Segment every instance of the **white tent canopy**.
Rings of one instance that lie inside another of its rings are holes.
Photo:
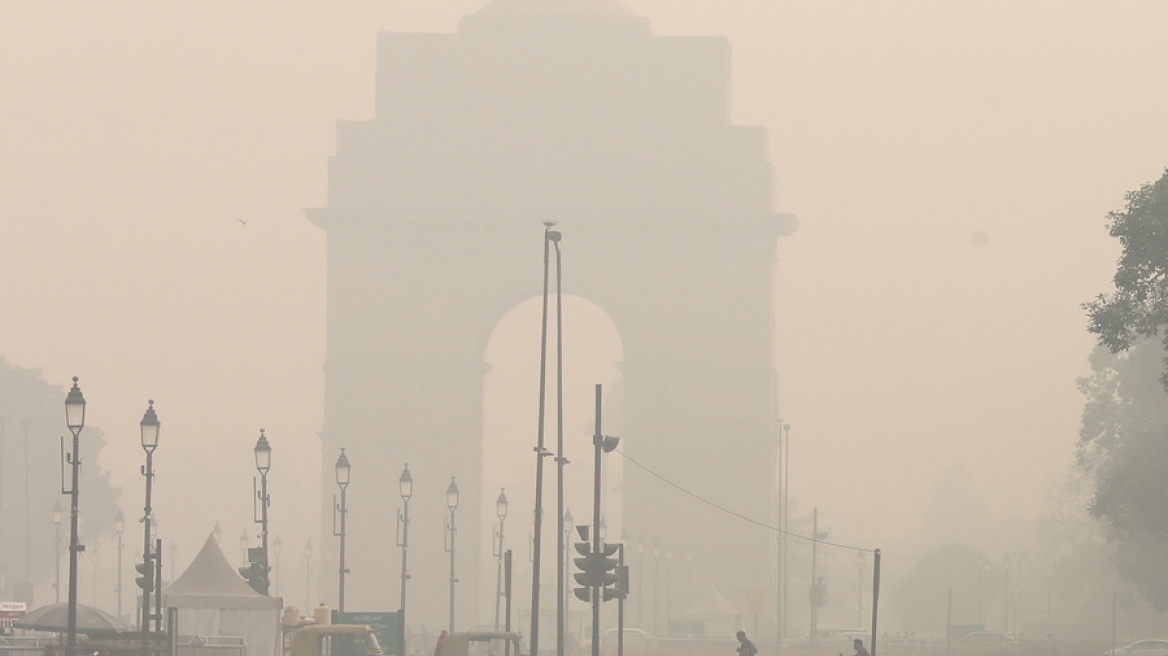
[[[246,640],[246,656],[276,656],[280,642],[280,617],[283,603],[281,598],[263,596],[253,590],[238,574],[224,556],[212,534],[189,566],[163,593],[164,606],[178,609],[178,632],[184,635],[219,636],[241,636]]]

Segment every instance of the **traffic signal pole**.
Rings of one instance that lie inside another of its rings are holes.
[[[624,618],[625,598],[627,594],[618,594],[618,627],[617,650],[617,656],[623,656],[624,652]],[[625,546],[623,542],[619,544],[618,553],[618,578],[623,580],[623,584],[618,584],[618,589],[622,587],[627,589],[627,571],[624,560]]]
[[[601,473],[604,436],[602,430],[602,384],[595,384],[595,432],[593,437],[594,445],[594,500],[592,534],[593,554],[604,554],[604,547],[600,534],[601,508]],[[603,585],[593,587],[591,596],[592,610],[592,625],[591,629],[592,643],[592,656],[600,656],[600,606],[602,602]]]

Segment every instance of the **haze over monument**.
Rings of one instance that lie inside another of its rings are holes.
[[[1071,463],[1082,399],[1074,386],[1091,346],[1079,304],[1107,286],[1117,248],[1102,226],[1105,213],[1122,205],[1124,193],[1161,174],[1168,137],[1161,125],[1168,93],[1151,81],[1165,77],[1164,3],[986,2],[954,7],[928,2],[709,2],[628,0],[629,11],[648,19],[653,36],[725,36],[731,49],[729,125],[765,127],[776,210],[798,212],[799,231],[782,242],[776,265],[774,347],[782,393],[781,416],[792,424],[792,494],[804,512],[817,505],[834,538],[883,548],[910,558],[947,536],[924,520],[939,484],[961,479],[984,511],[986,550],[1009,549]],[[285,539],[281,585],[299,603],[326,601],[315,584],[304,590],[304,543],[312,538],[311,579],[319,577],[320,527],[321,456],[326,342],[326,232],[304,218],[303,207],[330,207],[326,161],[338,150],[336,120],[372,121],[379,32],[456,34],[461,18],[483,9],[483,0],[319,3],[205,2],[171,6],[141,0],[110,6],[11,3],[0,26],[1,95],[0,276],[0,355],[63,386],[75,374],[84,382],[91,424],[104,430],[108,447],[95,460],[121,489],[127,518],[142,505],[136,423],[152,397],[163,422],[154,505],[185,564],[219,520],[233,561],[240,557],[230,542],[251,525],[251,447],[261,426],[273,441],[272,529]],[[483,480],[482,540],[488,539],[492,498],[505,486],[512,501],[507,540],[522,558],[527,540],[538,306],[527,300],[503,318],[487,349],[497,387],[488,382],[486,460],[500,478]],[[577,333],[567,351],[569,426],[576,430],[591,418],[591,383],[613,385],[632,346],[599,308],[569,299]],[[583,236],[562,217],[538,216],[523,233],[525,284],[538,284],[541,221],[560,217],[568,276],[583,270]],[[350,499],[390,526],[398,500],[364,496],[374,476],[396,480],[402,461],[355,461]],[[112,602],[108,535],[84,563],[99,564],[97,586],[83,573],[83,594]],[[30,516],[40,555],[51,538],[50,503]],[[441,540],[442,513],[415,519],[432,546]],[[828,552],[823,564],[851,580],[855,563]],[[843,621],[855,613],[838,587],[830,606]],[[589,497],[584,489],[570,491],[576,517]],[[453,271],[464,265],[441,249],[434,255]],[[397,551],[387,544],[376,553],[393,569]],[[450,472],[424,479],[440,495]],[[8,425],[6,449],[19,446],[20,430]],[[570,453],[574,467],[586,468],[587,453]],[[523,451],[516,466],[497,454]],[[52,598],[43,576],[37,598]]]
[[[448,475],[470,490],[482,489],[484,355],[497,322],[518,303],[541,292],[539,263],[542,221],[558,219],[568,264],[563,276],[564,292],[585,298],[609,312],[623,345],[617,416],[604,427],[625,436],[625,451],[757,518],[772,514],[773,454],[777,433],[771,328],[776,237],[793,232],[794,217],[775,213],[764,129],[730,125],[729,46],[723,37],[653,37],[646,21],[615,2],[498,0],[462,20],[458,34],[383,34],[380,39],[375,119],[339,124],[336,156],[330,162],[330,207],[307,213],[329,236],[329,333],[323,449],[325,525],[331,533],[333,488],[328,474],[340,447],[380,463],[408,463],[415,480],[426,479],[430,495],[414,494],[411,512],[438,517]],[[773,540],[766,532],[744,541],[731,517],[708,509],[662,514],[671,492],[647,473],[625,466],[623,484],[610,477],[604,511],[615,542],[621,531],[707,561],[694,585],[715,584],[741,605],[748,589],[763,589],[753,563],[767,562]],[[358,606],[383,606],[399,575],[366,559],[355,563],[373,582],[352,596]],[[352,512],[354,525],[376,526],[353,545],[365,555],[394,540],[394,526],[377,520],[384,507]],[[458,508],[472,554],[490,547],[479,525],[480,499],[464,494]],[[549,573],[556,571],[555,485],[545,487],[544,555]],[[444,554],[412,550],[413,582],[443,581]],[[463,615],[474,615],[475,579],[465,568],[459,576]],[[442,597],[426,598],[417,616],[435,622],[441,615]],[[568,472],[579,486],[591,479],[591,459],[580,459]],[[534,467],[533,442],[509,456],[515,467]],[[378,477],[376,498],[393,498],[397,478]],[[588,442],[590,433],[568,425],[565,440]],[[546,424],[554,452],[554,402]],[[743,557],[730,560],[713,558],[732,549]],[[576,506],[578,518],[591,517],[591,508]]]

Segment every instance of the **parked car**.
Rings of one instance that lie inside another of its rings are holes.
[[[1148,656],[1168,656],[1168,640],[1162,639],[1144,639],[1116,649],[1112,652],[1111,650],[1104,652],[1105,656]]]
[[[645,630],[637,628],[624,627],[623,632],[624,638],[623,642],[627,645],[633,644],[642,645],[646,644],[650,638],[649,634]],[[616,643],[618,636],[618,629],[614,628],[604,629],[601,635],[602,642],[609,642]]]
[[[991,631],[974,631],[960,638],[956,644],[957,648],[963,651],[984,654],[991,654],[1014,653],[1019,651],[1019,643],[1010,633]]]

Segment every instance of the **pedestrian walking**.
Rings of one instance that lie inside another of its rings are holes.
[[[736,636],[740,644],[736,651],[741,656],[756,656],[758,652],[757,648],[751,640],[747,638],[745,631],[737,631]]]

